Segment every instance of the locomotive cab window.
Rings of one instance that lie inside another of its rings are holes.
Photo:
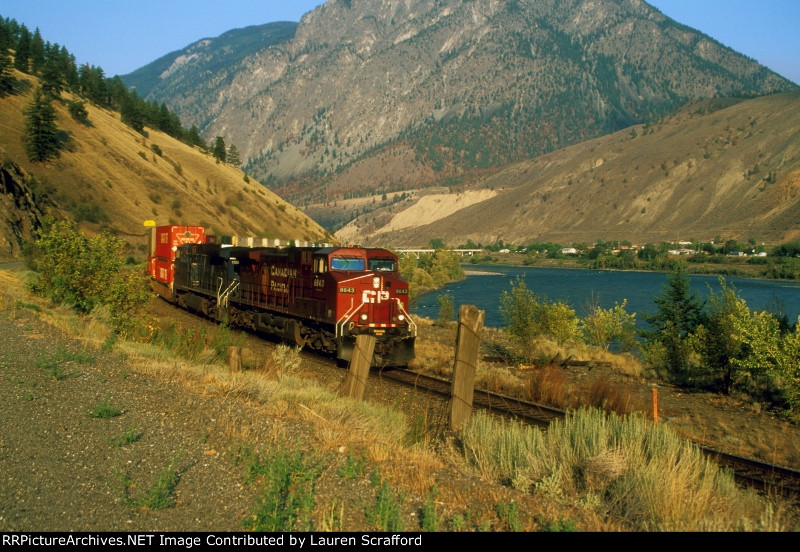
[[[397,268],[396,263],[393,259],[369,259],[369,269],[373,271],[380,272],[395,272]]]
[[[365,264],[364,259],[352,257],[333,257],[331,260],[331,270],[346,271],[363,271],[365,268]]]

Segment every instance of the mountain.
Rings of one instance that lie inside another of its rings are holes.
[[[140,96],[149,97],[186,96],[198,89],[205,89],[229,82],[233,79],[243,60],[262,51],[285,43],[293,38],[298,25],[294,22],[277,22],[231,30],[215,38],[202,39],[181,50],[170,53],[125,76],[125,83],[134,88]],[[211,121],[202,121],[199,126],[206,126]]]
[[[743,100],[708,100],[691,103],[655,123],[639,125],[528,160],[514,163],[492,175],[456,189],[434,188],[339,201],[338,209],[362,215],[336,233],[345,242],[389,244],[410,247],[427,247],[433,237],[453,246],[471,241],[490,245],[499,242],[527,245],[536,241],[562,243],[629,240],[635,243],[690,240],[754,240],[774,244],[800,240],[800,91]],[[331,205],[320,203],[305,209],[312,216],[331,210]]]
[[[267,43],[218,70],[211,65],[224,46],[222,38],[197,45],[171,57],[174,63],[145,69],[160,76],[158,86],[129,75],[121,79],[176,112],[187,127],[195,124],[206,139],[221,136],[238,147],[247,171],[299,206],[443,185],[462,185],[490,175],[508,164],[529,159],[671,113],[685,103],[704,98],[759,95],[797,90],[798,86],[700,32],[676,23],[642,0],[331,0],[303,17],[290,39]],[[319,222],[336,229],[349,220],[348,214],[332,208]]]
[[[74,99],[67,93],[51,104],[56,108],[58,133],[64,145],[58,157],[45,162],[30,162],[23,147],[24,112],[38,83],[34,77],[14,71],[14,92],[0,98],[0,202],[4,213],[0,220],[0,258],[19,258],[23,242],[32,239],[45,214],[74,219],[89,235],[105,230],[125,239],[130,246],[129,253],[141,256],[147,247],[143,221],[151,218],[159,224],[203,224],[219,235],[237,235],[332,242],[335,238],[305,215],[236,167],[218,162],[208,153],[180,142],[151,128],[140,134],[120,122],[120,114],[85,103],[87,122],[78,122],[69,115],[68,102]]]

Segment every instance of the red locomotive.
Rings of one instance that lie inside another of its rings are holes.
[[[183,307],[220,321],[228,320],[231,325],[277,336],[290,343],[335,355],[342,361],[350,361],[356,335],[371,334],[376,337],[373,366],[406,366],[414,356],[416,326],[408,313],[408,284],[399,276],[397,256],[388,250],[378,248],[342,247],[304,242],[245,238],[232,238],[230,244],[223,244],[199,226],[164,226],[153,228],[149,260],[149,271],[155,290],[164,298]]]

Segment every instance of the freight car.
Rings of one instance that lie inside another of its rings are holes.
[[[397,256],[389,250],[377,248],[344,247],[304,242],[231,237],[229,244],[209,234],[201,226],[162,226],[152,228],[148,270],[155,290],[166,300],[218,321],[226,321],[234,326],[278,337],[289,343],[334,355],[341,361],[349,361],[357,335],[370,334],[376,337],[372,366],[404,367],[414,358],[414,346],[417,328],[408,311],[408,284],[399,276]]]

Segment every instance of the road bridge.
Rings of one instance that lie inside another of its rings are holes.
[[[400,255],[414,255],[418,260],[422,254],[433,254],[437,249],[399,249],[395,251]],[[480,249],[449,249],[452,251],[461,256],[473,256],[483,251]]]

